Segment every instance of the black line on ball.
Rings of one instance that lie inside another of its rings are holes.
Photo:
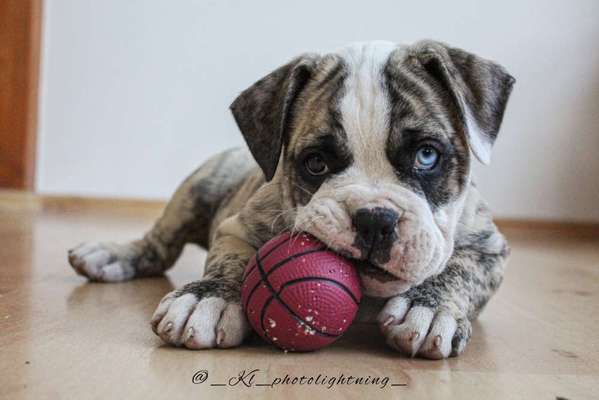
[[[323,336],[330,337],[339,337],[340,335],[331,334],[320,330],[316,328],[309,324],[305,321],[296,313],[291,309],[287,303],[280,298],[278,294],[274,289],[268,279],[268,274],[265,272],[261,262],[262,261],[258,253],[256,256],[256,264],[261,275],[263,281],[271,293],[273,298],[275,298],[280,304],[284,306],[289,313],[297,320],[304,324],[305,324],[317,333]],[[303,254],[302,252],[297,254],[286,259],[281,261],[281,265]],[[323,251],[324,249],[314,250],[305,253]],[[272,272],[272,270],[268,272]]]
[[[288,236],[288,237],[283,240],[279,243],[278,243],[266,252],[262,258],[262,260],[266,259],[269,255],[279,248],[284,244],[290,241],[291,237],[291,235]],[[255,268],[256,268],[256,264],[254,264],[250,269],[246,271],[245,276],[244,274],[243,279],[244,281]],[[259,251],[258,249],[257,254],[258,256]]]
[[[264,304],[261,311],[260,315],[260,319],[261,329],[264,334],[268,340],[271,344],[275,344],[271,339],[269,334],[265,328],[264,320],[267,309],[270,304],[274,298],[274,296],[270,296]]]
[[[260,270],[262,279],[257,282],[251,290],[245,303],[245,307],[246,309],[254,293],[263,281],[265,281],[269,284],[267,277],[289,261],[303,256],[309,254],[320,252],[326,250],[325,246],[320,248],[308,250],[300,253],[295,254],[284,259],[274,264],[272,268],[264,276],[262,273],[263,269]],[[259,254],[256,254],[256,266],[265,259],[260,258]]]
[[[265,325],[264,320],[266,315],[267,309],[275,298],[275,295],[272,295],[264,304],[261,311],[260,318],[261,329],[264,334],[269,342],[274,345],[278,346],[271,338],[269,332],[265,329]],[[299,316],[294,313],[282,300],[277,297],[277,299],[283,306],[287,308],[293,318],[297,321],[308,326],[321,336],[332,337],[336,338],[341,336],[341,334],[332,334],[321,331],[313,327],[305,321]],[[279,293],[283,290],[281,289]]]
[[[324,277],[312,276],[304,277],[295,279],[284,283],[279,290],[278,295],[282,292],[284,288],[296,283],[307,281],[325,281],[334,285],[338,287],[347,293],[352,299],[357,306],[359,306],[359,302],[349,288],[337,281],[333,279]]]

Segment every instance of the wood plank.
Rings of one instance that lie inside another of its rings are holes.
[[[407,358],[388,349],[375,326],[357,323],[335,344],[320,351],[306,354],[286,354],[256,340],[236,349],[192,351],[164,346],[150,329],[148,322],[156,304],[165,293],[201,276],[205,252],[189,246],[175,267],[164,277],[117,284],[90,284],[72,271],[66,261],[66,249],[82,241],[93,240],[125,240],[139,237],[152,223],[155,217],[131,212],[113,214],[91,208],[67,209],[4,209],[0,202],[0,397],[8,399],[110,398],[233,399],[241,398],[332,399],[338,398],[425,399],[594,399],[599,391],[599,319],[596,314],[599,297],[599,240],[539,235],[533,230],[524,230],[517,235],[506,233],[513,249],[503,285],[474,325],[473,339],[463,355],[442,362]],[[256,369],[259,382],[269,382],[278,377],[325,374],[388,377],[390,383],[407,383],[407,386],[339,385],[329,389],[323,386],[285,385],[274,387],[211,387],[209,383],[224,383],[241,371]],[[192,384],[192,376],[198,370],[208,370],[209,376],[205,384]],[[36,200],[36,196],[18,195],[11,198]]]

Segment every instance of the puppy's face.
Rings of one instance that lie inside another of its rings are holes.
[[[463,82],[451,82],[451,68],[444,70],[451,59],[443,60],[448,54],[432,54],[432,61],[426,62],[426,51],[419,48],[400,47],[389,43],[378,42],[351,46],[335,54],[300,60],[304,67],[292,69],[299,76],[287,78],[287,85],[299,85],[302,89],[287,87],[280,102],[286,103],[285,122],[278,165],[272,172],[280,188],[295,229],[311,233],[339,253],[357,259],[366,295],[388,297],[403,292],[442,270],[453,251],[454,235],[469,181],[471,150],[484,160],[495,136],[484,132],[482,126],[494,122],[475,120],[472,105],[467,104],[469,93],[454,93]],[[434,50],[443,52],[446,47],[432,43]],[[473,145],[471,135],[481,135]]]

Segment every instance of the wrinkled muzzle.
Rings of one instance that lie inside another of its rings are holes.
[[[450,227],[443,224],[450,222],[441,215],[435,216],[426,200],[409,189],[396,184],[382,185],[360,184],[337,185],[333,182],[327,182],[314,194],[308,204],[298,209],[295,224],[295,229],[308,232],[322,241],[336,252],[356,260],[356,265],[359,270],[365,294],[376,297],[390,297],[404,292],[440,271],[451,254],[454,247]]]

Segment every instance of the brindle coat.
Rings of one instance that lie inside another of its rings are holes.
[[[140,240],[127,244],[84,244],[68,252],[74,270],[92,280],[110,282],[160,274],[173,265],[186,243],[194,243],[209,249],[203,278],[165,296],[152,318],[152,328],[166,343],[193,348],[238,346],[250,330],[239,303],[242,273],[248,260],[263,243],[286,230],[311,232],[335,251],[357,260],[366,296],[389,299],[375,317],[389,345],[400,351],[429,358],[442,358],[461,353],[470,338],[472,321],[501,283],[508,247],[471,179],[471,155],[488,164],[514,79],[498,64],[437,42],[423,41],[411,46],[399,46],[385,42],[361,43],[328,55],[304,54],[258,81],[238,97],[230,107],[250,150],[232,149],[210,159],[181,184],[154,227]],[[386,234],[376,231],[376,243],[357,225],[356,214],[378,219],[382,214],[393,215],[391,231]],[[438,155],[433,168],[419,169],[416,159],[423,145]],[[316,155],[326,166],[325,174],[314,174],[307,164]],[[368,300],[363,308],[367,318],[373,316]]]

